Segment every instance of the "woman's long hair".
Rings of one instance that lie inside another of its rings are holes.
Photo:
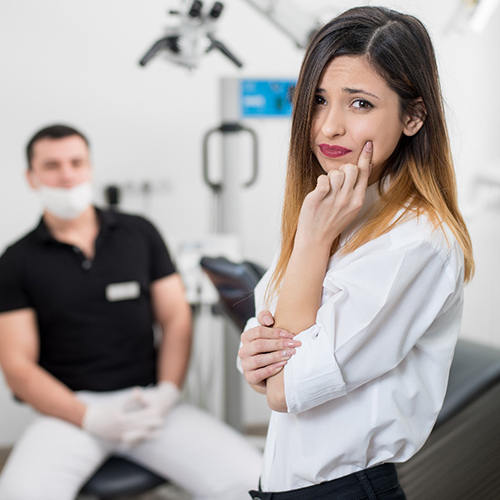
[[[341,56],[363,56],[398,95],[400,103],[400,116],[420,114],[425,116],[424,124],[417,134],[411,137],[403,135],[391,157],[385,163],[380,181],[390,176],[389,188],[381,196],[372,215],[341,251],[348,254],[369,241],[386,233],[409,216],[425,213],[436,226],[447,224],[463,249],[465,261],[464,281],[470,280],[474,271],[472,244],[464,221],[458,208],[456,182],[444,114],[444,110],[434,50],[429,36],[423,24],[415,17],[379,7],[360,7],[348,10],[325,25],[314,35],[307,48],[295,91],[283,213],[281,253],[267,291],[268,301],[278,292],[292,252],[300,212],[305,196],[315,188],[318,176],[324,173],[310,148],[311,128],[315,93],[325,68],[332,59]],[[332,254],[337,250],[338,238],[332,247]],[[421,98],[424,106],[419,106],[417,98]]]

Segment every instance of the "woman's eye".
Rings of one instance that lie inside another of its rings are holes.
[[[373,108],[373,106],[369,101],[362,99],[356,99],[352,104],[353,107],[359,109],[369,109]]]
[[[326,100],[320,95],[316,95],[314,98],[314,104],[317,105],[322,105],[326,103]]]

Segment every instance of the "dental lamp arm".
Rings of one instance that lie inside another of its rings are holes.
[[[235,64],[239,68],[243,67],[243,63],[228,49],[226,45],[219,41],[213,38],[212,36],[208,35],[208,37],[211,43],[207,50],[207,53],[213,49],[217,49],[221,52]]]
[[[179,53],[178,40],[178,36],[167,36],[156,41],[139,62],[140,66],[145,66],[159,51],[164,50],[168,50],[175,53]]]
[[[292,39],[298,48],[305,48],[311,36],[320,25],[319,19],[310,12],[300,8],[290,0],[244,0],[262,14],[276,27],[291,39]]]

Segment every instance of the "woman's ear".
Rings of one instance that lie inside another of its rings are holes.
[[[425,105],[422,98],[418,97],[411,102],[408,110],[405,115],[403,133],[407,136],[413,136],[420,130],[424,123],[426,118],[427,113]]]

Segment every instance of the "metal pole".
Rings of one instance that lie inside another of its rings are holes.
[[[222,190],[220,194],[221,216],[220,233],[241,235],[241,210],[240,201],[243,182],[239,166],[241,162],[241,133],[227,133],[222,135]],[[239,345],[239,338],[234,326],[225,321],[224,369],[225,389],[224,393],[225,399],[225,409],[226,421],[237,430],[241,431],[243,427],[242,408],[242,378],[236,367],[236,358]],[[220,87],[221,117],[222,123],[237,123],[240,119],[240,89],[239,80],[235,78],[222,78]]]

